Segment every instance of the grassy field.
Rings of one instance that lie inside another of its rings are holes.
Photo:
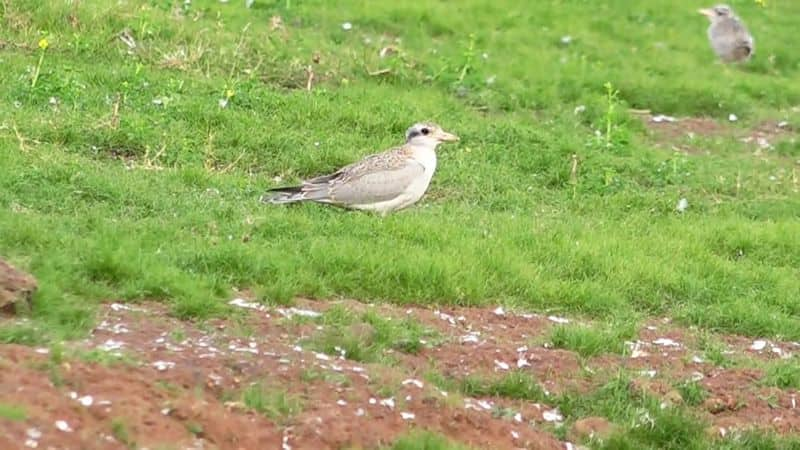
[[[430,304],[501,305],[587,317],[629,328],[645,317],[666,315],[710,331],[800,340],[800,246],[799,143],[786,140],[759,154],[738,138],[765,121],[800,123],[800,58],[793,45],[800,2],[730,1],[756,36],[756,57],[745,67],[725,67],[715,61],[705,37],[707,22],[689,0],[655,0],[636,5],[624,0],[413,2],[257,0],[249,10],[242,1],[3,1],[0,8],[0,253],[36,276],[40,285],[29,325],[0,328],[2,342],[29,342],[80,336],[92,325],[93,304],[103,299],[163,299],[181,317],[206,317],[223,313],[234,289],[251,289],[265,302],[284,303],[297,296]],[[259,204],[259,195],[267,188],[325,172],[400,142],[407,126],[428,119],[461,136],[461,143],[441,148],[439,169],[422,203],[387,218],[315,205],[280,207]],[[631,108],[669,115],[715,118],[724,133],[694,138],[690,154],[670,150],[672,143],[655,142]],[[686,212],[675,211],[681,197],[689,200]]]
[[[42,280],[33,315],[56,333],[86,329],[92,302],[109,297],[165,299],[184,317],[217,313],[233,287],[255,289],[266,301],[285,301],[296,295],[465,304],[502,303],[616,319],[668,313],[688,323],[736,333],[800,337],[800,251],[797,184],[798,144],[787,143],[759,158],[734,137],[706,139],[699,144],[709,154],[692,156],[653,147],[627,108],[646,108],[665,114],[741,118],[729,128],[748,128],[762,119],[797,119],[792,107],[800,102],[800,57],[791,52],[792,16],[799,9],[784,2],[763,8],[751,1],[734,4],[757,35],[758,57],[746,68],[726,68],[714,62],[704,36],[706,20],[693,12],[693,2],[654,2],[631,10],[625,2],[543,2],[536,7],[510,2],[421,5],[413,2],[384,5],[352,1],[332,7],[323,2],[256,2],[253,8],[215,2],[12,2],[4,2],[0,195],[0,246],[6,255]],[[463,137],[461,144],[441,149],[441,164],[428,195],[419,206],[386,219],[311,205],[294,208],[270,207],[257,203],[263,189],[326,171],[399,142],[407,125],[430,118]],[[378,51],[390,45],[400,53],[381,59]],[[683,196],[691,206],[681,215],[674,208]],[[271,29],[271,16],[282,16],[282,28]],[[308,65],[315,75],[307,92]],[[577,155],[578,170],[572,173],[572,154]]]

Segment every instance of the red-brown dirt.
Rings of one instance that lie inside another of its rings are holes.
[[[396,364],[362,364],[340,356],[320,354],[303,347],[303,339],[322,331],[323,324],[285,319],[292,312],[241,302],[239,318],[217,319],[201,324],[176,320],[161,304],[108,304],[101,306],[97,325],[87,340],[65,344],[64,356],[54,355],[54,350],[11,345],[0,346],[0,404],[22,407],[26,417],[21,420],[0,420],[0,449],[48,448],[105,449],[133,448],[303,449],[376,448],[417,427],[435,431],[461,442],[485,449],[563,449],[569,447],[548,430],[561,421],[554,406],[504,398],[464,398],[456,392],[444,392],[423,378],[429,370],[457,380],[471,374],[491,379],[518,369],[534,375],[546,392],[589,391],[607,381],[607,375],[622,367],[637,375],[637,386],[668,401],[681,401],[673,386],[681,380],[696,379],[709,394],[698,410],[717,431],[755,426],[785,433],[800,430],[800,411],[796,407],[796,391],[762,386],[760,370],[718,367],[700,358],[694,334],[665,320],[648,322],[625,355],[605,355],[583,360],[573,352],[542,345],[553,326],[567,319],[488,308],[427,308],[368,305],[349,301],[337,303],[353,310],[373,310],[383,317],[411,317],[442,334],[442,342],[412,355],[395,352]],[[299,407],[283,416],[270,418],[246,408],[237,394],[255,382],[298,401]],[[769,342],[731,336],[724,340],[731,353],[762,360],[788,358],[800,345],[789,342]],[[335,303],[301,300],[296,302],[294,313],[322,312]],[[90,361],[107,354],[121,354],[124,361],[111,364]],[[514,412],[510,415],[496,414],[500,409]]]

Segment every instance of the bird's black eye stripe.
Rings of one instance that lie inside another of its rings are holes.
[[[421,132],[423,135],[428,135],[430,131],[428,128],[423,128],[422,127]]]

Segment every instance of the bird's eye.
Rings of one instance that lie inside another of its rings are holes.
[[[423,128],[422,127],[421,132],[424,135],[428,135],[430,132],[431,131],[427,128]]]

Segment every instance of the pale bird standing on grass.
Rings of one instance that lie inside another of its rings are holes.
[[[434,123],[416,123],[406,131],[406,144],[367,156],[361,160],[346,166],[332,173],[305,180],[298,186],[269,189],[260,199],[265,203],[278,204],[310,201],[338,206],[343,208],[372,211],[384,216],[391,212],[405,208],[417,202],[427,190],[437,165],[436,148],[440,143],[460,140],[456,135],[446,132]]]
[[[736,17],[730,6],[721,4],[711,8],[698,10],[700,13],[708,17],[711,22],[707,32],[711,47],[720,59],[726,63],[748,61],[754,52],[754,39],[740,19]]]

